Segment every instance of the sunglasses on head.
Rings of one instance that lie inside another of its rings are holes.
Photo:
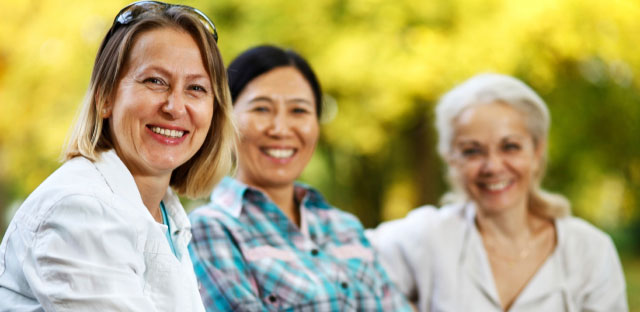
[[[218,42],[218,37],[217,30],[214,24],[204,13],[197,9],[189,6],[184,5],[170,4],[158,1],[138,1],[125,6],[116,16],[112,26],[106,38],[112,37],[111,36],[120,25],[127,25],[139,17],[140,14],[151,11],[160,13],[175,7],[190,12],[195,15],[203,25],[212,35],[215,41]]]

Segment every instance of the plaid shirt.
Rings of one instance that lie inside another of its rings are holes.
[[[404,297],[386,275],[363,232],[360,222],[353,216],[328,205],[319,193],[307,186],[296,184],[294,192],[301,209],[302,230],[288,219],[274,203],[260,191],[227,177],[214,190],[209,204],[193,211],[190,215],[193,237],[189,248],[195,271],[201,284],[200,291],[204,304],[209,311],[412,311]]]

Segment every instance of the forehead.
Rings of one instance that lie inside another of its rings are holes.
[[[204,66],[200,49],[194,38],[189,33],[182,29],[175,27],[160,27],[138,33],[132,42],[132,46],[129,52],[127,63],[130,65],[139,65],[147,63],[160,62],[161,65],[168,67],[183,68],[186,66],[192,70],[204,69]]]
[[[260,75],[249,82],[241,94],[244,93],[255,96],[276,96],[295,97],[307,99],[311,101],[313,100],[313,93],[310,85],[303,75],[294,66],[286,66],[284,67],[277,67],[265,73]]]
[[[497,102],[485,104],[477,104],[464,109],[453,122],[454,132],[455,133],[454,140],[458,141],[463,140],[485,141],[489,142],[503,139],[507,137],[529,137],[530,135],[526,125],[526,121],[522,113],[507,104]]]

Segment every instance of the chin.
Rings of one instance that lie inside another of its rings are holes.
[[[293,184],[295,181],[295,179],[285,178],[273,178],[265,180],[265,184],[268,185],[276,187],[281,186],[287,186]]]
[[[159,171],[172,171],[174,170],[183,164],[186,163],[186,160],[171,158],[167,157],[162,157],[164,158],[152,160],[151,164],[156,167]]]
[[[474,201],[478,207],[478,209],[482,209],[484,212],[493,214],[494,213],[498,213],[506,211],[514,207],[518,206],[517,204],[519,201],[512,199],[499,199],[495,198],[489,199],[484,199],[481,198],[474,200]]]
[[[262,181],[261,181],[264,186],[270,186],[274,187],[283,186],[287,186],[293,183],[297,177],[298,176],[288,175],[279,175],[276,173],[269,173],[265,175],[264,174]]]

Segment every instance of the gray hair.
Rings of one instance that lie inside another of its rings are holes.
[[[451,154],[453,140],[455,133],[455,120],[466,109],[472,106],[495,103],[497,102],[506,104],[522,114],[525,120],[527,130],[531,135],[536,146],[546,141],[548,135],[550,123],[550,115],[544,100],[522,81],[506,75],[489,73],[475,75],[442,96],[435,109],[436,119],[435,123],[438,134],[438,152],[445,161]],[[534,176],[530,193],[529,208],[534,212],[545,217],[555,218],[569,215],[570,207],[568,200],[560,195],[547,192],[541,189],[540,184],[544,174],[546,162],[546,149],[538,171]],[[448,167],[448,177],[453,190],[443,197],[443,202],[457,202],[469,200],[457,182],[456,173],[453,168]]]

